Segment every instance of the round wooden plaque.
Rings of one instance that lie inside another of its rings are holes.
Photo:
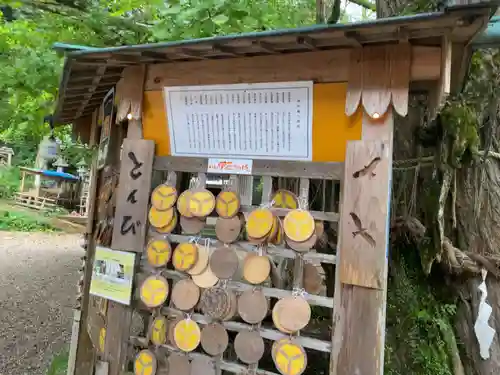
[[[316,295],[321,291],[322,285],[322,278],[318,270],[317,266],[309,263],[305,263],[303,271],[303,286],[307,293]]]
[[[259,208],[251,212],[248,216],[246,224],[246,230],[249,237],[256,239],[260,239],[268,236],[273,226],[274,222],[274,216],[272,212],[268,209],[263,208]]]
[[[228,247],[218,247],[212,254],[210,258],[210,266],[214,274],[220,279],[231,279],[236,272],[240,266],[239,264],[240,260],[235,252],[232,248]]]
[[[279,319],[276,318],[276,310],[273,309],[272,312],[272,317],[275,327],[280,331],[287,334],[291,334],[294,332],[286,330],[285,328],[280,325]]]
[[[273,344],[272,355],[276,368],[284,375],[301,375],[307,367],[307,358],[305,350],[299,345],[288,339],[288,340],[283,339],[278,341]]]
[[[254,253],[249,253],[246,257],[244,261],[243,268],[243,276],[245,280],[252,284],[261,284],[269,277],[271,269],[270,261],[268,257],[264,255],[260,256]]]
[[[311,238],[315,230],[315,224],[314,219],[311,214],[307,211],[303,210],[293,210],[288,213],[285,218],[283,224],[285,233],[287,237],[296,242],[302,242],[306,241]]]
[[[276,216],[274,216],[273,221],[273,225],[267,239],[267,241],[271,242],[271,243],[275,240],[279,230],[280,225],[280,221],[278,217]]]
[[[152,308],[157,307],[163,304],[166,300],[168,296],[169,290],[169,286],[167,281],[164,277],[157,275],[147,277],[141,285],[140,292],[140,297],[142,302],[148,307]]]
[[[278,230],[274,239],[272,242],[273,244],[278,245],[282,245],[284,240],[284,232],[283,225],[280,219],[278,218],[279,225]]]
[[[189,210],[192,215],[196,217],[205,217],[209,215],[213,210],[215,206],[215,197],[209,190],[203,189],[193,191],[191,196],[189,200]]]
[[[224,321],[228,321],[232,319],[236,316],[237,312],[238,300],[236,295],[233,291],[229,291],[229,305],[226,313],[222,319]]]
[[[105,348],[106,332],[106,327],[105,329],[104,327],[100,329],[99,334],[99,349],[101,353],[104,353]]]
[[[215,287],[203,291],[200,301],[200,309],[204,314],[209,316],[214,319],[218,320],[222,320],[226,318],[229,314],[233,308],[232,304],[236,304],[236,300],[233,299],[234,293],[229,290],[225,288]]]
[[[185,242],[185,243],[178,244],[173,253],[172,260],[173,265],[176,270],[184,272],[189,270],[194,267],[198,259],[198,247],[196,244],[192,243]]]
[[[172,208],[162,211],[157,210],[155,207],[151,207],[148,215],[149,221],[152,226],[156,228],[161,228],[165,227],[169,225],[173,219],[174,215],[174,209]]]
[[[158,346],[166,343],[167,332],[167,318],[163,316],[158,316],[152,321],[150,328],[150,339],[153,344]]]
[[[293,193],[287,190],[280,189],[273,195],[271,200],[273,201],[273,207],[279,208],[290,209],[297,209],[298,207],[298,200],[297,196]]]
[[[171,255],[171,247],[170,243],[166,240],[162,239],[153,239],[147,244],[147,248],[146,250],[148,262],[150,265],[156,268],[160,267],[164,267],[169,262]]]
[[[192,276],[200,275],[201,274],[205,271],[209,263],[209,258],[210,256],[209,251],[206,246],[201,245],[197,245],[198,247],[198,258],[194,266],[189,270],[186,272]]]
[[[172,186],[165,184],[161,184],[153,190],[151,197],[151,202],[152,206],[156,208],[157,210],[162,211],[169,209],[174,206],[177,198],[177,190]]]
[[[192,278],[193,282],[201,288],[205,288],[204,289],[213,287],[219,280],[213,273],[209,265],[208,265],[204,271],[201,274],[197,275],[193,275]]]
[[[288,238],[287,237],[286,241],[290,248],[298,252],[304,253],[307,252],[313,248],[316,243],[317,239],[317,236],[314,232],[313,235],[307,240],[303,242],[296,242]]]
[[[237,193],[232,191],[223,191],[218,194],[216,200],[216,204],[215,208],[218,215],[223,218],[230,218],[235,216],[239,212],[240,206],[240,199]]]
[[[170,223],[166,226],[162,228],[155,228],[156,232],[160,233],[161,234],[169,234],[173,232],[176,227],[178,223],[178,215],[176,211],[174,211],[173,217]]]
[[[134,375],[155,375],[157,367],[157,360],[153,352],[149,350],[141,350],[137,355],[134,361]]]
[[[276,303],[273,309],[273,321],[277,328],[281,327],[287,332],[296,332],[306,327],[310,320],[311,316],[311,311],[310,306],[306,300],[301,297],[290,296],[281,299]]]
[[[174,331],[175,327],[179,322],[183,320],[183,317],[179,316],[175,317],[169,317],[168,321],[167,332],[167,340],[170,345],[178,349],[174,338]]]
[[[217,323],[212,323],[207,325],[202,329],[201,334],[201,345],[204,351],[208,354],[212,356],[218,356],[222,355],[227,348],[229,340],[227,332],[225,328],[221,324]]]
[[[187,190],[180,194],[180,195],[177,201],[177,209],[182,216],[190,218],[192,215],[189,209],[190,205],[190,199],[192,195],[192,191],[188,190]]]
[[[243,362],[247,364],[253,364],[258,362],[262,357],[264,353],[265,347],[264,342],[262,338],[258,332],[252,331],[240,331],[236,336],[234,343],[234,349],[238,358]]]
[[[215,229],[217,238],[222,242],[228,244],[235,242],[238,238],[241,232],[242,226],[241,219],[237,216],[231,218],[227,218],[218,217],[216,221]]]
[[[190,218],[185,216],[181,216],[180,222],[182,230],[183,230],[184,234],[193,235],[198,234],[202,231],[206,224],[206,219],[204,218],[192,217]]]
[[[200,329],[197,323],[190,319],[183,319],[175,325],[174,330],[174,339],[177,347],[181,350],[185,352],[190,352],[196,349],[200,342],[200,338],[201,334]]]
[[[171,299],[174,304],[179,310],[188,311],[194,308],[198,302],[200,297],[200,290],[198,286],[190,279],[183,279],[175,283],[172,289]]]
[[[238,315],[246,322],[250,324],[256,324],[262,321],[267,316],[269,309],[269,304],[264,294],[261,290],[247,290],[239,296],[238,303]]]
[[[191,375],[216,375],[215,364],[209,358],[196,356],[198,357],[193,358],[191,362]]]
[[[174,352],[169,355],[167,359],[168,371],[168,375],[191,375],[191,365],[188,357],[180,353],[176,353]]]

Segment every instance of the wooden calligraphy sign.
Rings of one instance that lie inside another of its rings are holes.
[[[154,154],[154,142],[149,140],[138,140],[124,139],[123,146],[118,192],[112,243],[113,249],[140,252],[144,251],[144,242],[146,237],[148,204],[151,186],[151,182]]]

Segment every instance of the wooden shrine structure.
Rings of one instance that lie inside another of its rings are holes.
[[[496,6],[480,5],[449,7],[442,12],[342,25],[318,25],[313,27],[158,44],[98,49],[57,45],[67,53],[56,113],[57,123],[75,123],[75,131],[92,144],[106,143],[92,167],[87,232],[70,355],[68,375],[110,374],[187,374],[256,373],[261,375],[306,373],[317,359],[329,360],[331,375],[374,375],[383,373],[389,225],[394,118],[407,115],[410,90],[428,91],[436,109],[450,91],[460,89],[470,60],[469,41],[485,27]],[[210,204],[219,202],[204,187],[210,174],[229,173],[231,183],[224,191],[238,196],[239,204],[231,215]],[[335,281],[326,286],[327,295],[303,292],[308,264],[335,268]],[[311,305],[331,310],[331,331],[324,338],[307,332]],[[328,249],[316,245],[325,230],[336,234],[337,249]],[[299,198],[291,206],[274,204],[284,187]],[[105,276],[112,274],[124,283],[106,299]],[[293,215],[317,222],[306,237],[303,224],[293,232]],[[216,217],[215,236],[199,235],[207,216]],[[285,269],[292,269],[292,283],[283,282]],[[248,302],[249,294],[260,293],[259,304]],[[195,112],[198,104],[218,109]],[[297,310],[297,317],[285,316],[290,307]],[[257,188],[262,190],[259,202],[253,197]],[[243,263],[243,275],[235,276]],[[116,258],[120,268],[110,266]],[[124,287],[133,278],[132,289]],[[248,104],[248,112],[238,108]],[[236,253],[245,257],[241,264]]]

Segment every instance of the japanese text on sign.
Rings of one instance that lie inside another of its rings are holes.
[[[312,160],[312,109],[313,83],[308,81],[299,82],[197,86],[169,87],[164,88],[172,155],[178,156],[211,157],[296,160]]]

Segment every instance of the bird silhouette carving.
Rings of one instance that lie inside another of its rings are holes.
[[[353,232],[352,231],[353,237],[354,238],[358,236],[359,235],[360,236],[369,243],[372,247],[376,247],[376,242],[372,236],[368,233],[366,228],[363,228],[362,223],[360,219],[355,213],[351,212],[350,215],[355,225],[357,230]]]
[[[375,176],[374,170],[381,160],[381,158],[379,157],[375,157],[368,165],[364,166],[364,168],[353,173],[353,177],[356,178],[362,177],[367,175],[371,178]]]

